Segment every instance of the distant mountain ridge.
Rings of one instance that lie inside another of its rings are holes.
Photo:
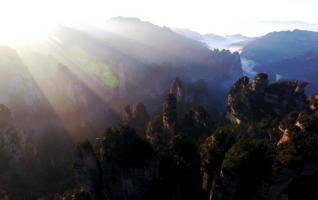
[[[224,49],[231,50],[232,52],[236,51],[240,51],[240,49],[254,39],[255,38],[244,36],[240,34],[227,35],[223,36],[211,33],[201,34],[197,32],[187,29],[174,29],[174,31],[182,35],[192,39],[196,40],[205,44],[211,49]]]
[[[109,20],[103,29],[76,29],[63,26],[59,26],[47,36],[45,40],[23,46],[14,46],[10,48],[4,48],[0,53],[1,85],[0,102],[8,106],[12,111],[14,117],[21,116],[21,112],[27,108],[26,115],[31,117],[21,117],[21,124],[32,127],[35,123],[28,123],[28,119],[44,118],[50,113],[71,127],[70,131],[79,135],[80,130],[85,133],[85,128],[90,126],[104,128],[117,120],[116,113],[121,113],[121,108],[129,102],[136,103],[142,100],[146,105],[150,102],[160,101],[171,81],[177,76],[185,79],[189,82],[205,79],[208,83],[210,91],[215,91],[214,102],[220,102],[226,95],[226,90],[236,79],[242,75],[240,56],[226,51],[212,51],[203,44],[194,40],[182,36],[165,27],[160,27],[137,19],[125,18],[117,18]],[[19,103],[17,107],[13,103],[18,97],[24,103]],[[153,111],[158,108],[153,103],[149,110]],[[23,88],[31,84],[31,90]],[[15,66],[18,69],[11,73]],[[86,115],[79,115],[79,113],[86,113]],[[35,112],[40,114],[30,114]]]
[[[291,58],[297,56],[302,55],[310,51],[318,52],[318,33],[316,32],[300,30],[293,30],[295,31],[290,31],[272,32],[251,42],[244,47],[242,51],[242,56],[248,59],[254,60],[256,62],[270,64],[276,62],[280,60]]]
[[[308,81],[312,83],[311,86],[317,88],[318,83],[314,74],[317,74],[318,70],[318,63],[316,58],[318,53],[318,32],[307,31],[303,30],[296,30],[292,31],[272,32],[249,43],[243,49],[241,55],[244,59],[252,60],[256,64],[255,67],[256,71],[265,72],[272,74],[278,74],[287,79],[299,79]]]

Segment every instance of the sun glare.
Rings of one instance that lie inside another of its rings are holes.
[[[0,34],[1,32],[0,40],[0,44],[4,45],[7,44],[11,44],[24,43],[39,39],[45,36],[46,33],[50,30],[50,26],[33,23],[24,24],[22,25],[15,23],[13,24],[1,24]]]
[[[0,1],[0,45],[7,44],[11,44],[27,42],[31,40],[37,39],[41,37],[51,29],[57,21],[53,17],[52,13],[49,11],[48,6],[43,6],[42,2],[37,0],[25,1],[12,0],[8,1]],[[42,1],[47,2],[48,1]]]
[[[216,1],[200,0],[192,2],[177,0],[173,1],[165,0],[154,2],[143,0],[130,1],[124,0],[110,1],[96,0],[0,0],[0,44],[7,43],[16,43],[38,38],[48,31],[53,26],[57,24],[72,25],[103,25],[107,19],[118,16],[129,17],[136,17],[156,24],[162,26],[167,26],[173,28],[188,28],[202,33],[206,33],[210,32],[223,35],[239,33],[250,36],[261,35],[273,30],[282,30],[300,28],[298,21],[301,22],[306,29],[317,30],[316,1],[310,0],[299,1],[271,0],[261,2],[250,0],[233,1],[229,0]],[[281,11],[288,5],[288,9]],[[272,22],[270,23],[259,23],[261,22]],[[275,19],[280,19],[280,21],[275,21]],[[271,15],[268,15],[270,9]],[[182,9],[178,8],[182,5]]]

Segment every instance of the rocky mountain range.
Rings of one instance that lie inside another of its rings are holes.
[[[212,119],[216,119],[216,115],[206,111],[203,107],[184,104],[184,94],[181,90],[182,81],[176,79],[171,85],[170,92],[164,100],[162,110],[152,117],[145,119],[148,123],[146,131],[136,133],[135,130],[126,125],[106,130],[102,138],[102,142],[94,148],[88,141],[78,146],[76,160],[76,172],[80,185],[60,196],[67,199],[73,195],[80,199],[200,199],[223,200],[258,199],[278,200],[287,199],[317,199],[315,188],[318,173],[317,150],[317,94],[307,98],[304,92],[306,85],[300,82],[286,81],[270,83],[267,74],[261,73],[256,76],[251,83],[247,77],[243,77],[234,84],[229,93],[227,113],[222,123],[217,125]]]
[[[173,30],[133,18],[118,17],[107,21],[103,27],[73,27],[59,26],[36,42],[30,41],[23,44],[0,48],[0,200],[145,200],[149,199],[188,200],[284,200],[317,199],[318,169],[318,96],[316,87],[317,33],[297,30],[293,31],[270,33],[266,36],[253,39],[238,35],[224,37],[211,34],[202,35],[188,30]],[[216,49],[212,46],[229,48],[239,44],[244,46],[242,53]],[[245,77],[244,65],[247,59],[253,66],[254,72]]]
[[[216,95],[214,101],[221,104],[231,83],[242,74],[241,64],[239,55],[228,51],[212,51],[200,43],[180,35],[167,28],[163,28],[137,19],[123,18],[114,18],[106,23],[104,29],[90,28],[77,29],[59,26],[44,38],[36,43],[30,43],[10,47],[2,47],[0,52],[1,60],[1,93],[0,102],[6,105],[12,110],[13,116],[18,124],[36,134],[43,132],[44,128],[49,124],[62,127],[77,137],[89,127],[95,127],[97,133],[108,125],[118,122],[123,105],[133,102],[135,104],[142,100],[152,112],[158,108],[152,103],[164,95],[169,82],[177,76],[187,79],[189,83],[201,80],[206,80],[209,91],[214,91],[221,95]]]
[[[233,52],[236,51],[241,51],[242,48],[250,42],[254,40],[256,38],[244,36],[240,34],[228,35],[224,36],[218,35],[211,33],[201,34],[197,32],[191,30],[185,29],[174,29],[174,31],[186,37],[202,42],[202,43],[207,45],[210,49],[227,49]]]
[[[273,75],[274,78],[285,79],[297,79],[310,82],[309,92],[314,92],[317,88],[317,79],[313,76],[317,71],[318,67],[315,61],[318,51],[317,45],[318,43],[318,33],[309,31],[299,30],[292,31],[273,32],[258,38],[244,46],[241,55],[243,59],[252,60],[254,64],[253,65],[254,71],[262,72],[266,72]]]

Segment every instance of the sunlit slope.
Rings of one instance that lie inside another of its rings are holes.
[[[210,90],[215,93],[215,101],[225,93],[228,84],[239,77],[242,73],[239,54],[232,54],[228,51],[212,51],[200,43],[177,34],[167,28],[162,28],[149,23],[133,19],[116,18],[106,23],[104,28],[82,28],[78,29],[61,26],[57,27],[44,37],[37,40],[11,46],[10,51],[17,52],[10,62],[4,63],[1,67],[4,76],[9,73],[14,62],[19,61],[22,67],[15,71],[14,77],[19,77],[26,70],[28,78],[12,82],[13,87],[10,91],[15,91],[24,99],[28,99],[32,108],[37,108],[39,104],[35,102],[46,102],[46,104],[58,119],[62,121],[65,128],[74,133],[92,126],[102,129],[118,120],[124,105],[131,103],[143,102],[147,105],[151,102],[160,102],[170,83],[176,76],[190,80],[205,79],[209,84]],[[19,88],[28,84],[32,81],[32,92],[21,93]],[[6,104],[16,101],[17,97],[11,96],[7,100],[0,102]],[[152,103],[149,107],[151,111],[158,109],[158,105]],[[26,103],[17,103],[8,107],[13,107],[17,104],[22,107]],[[3,98],[9,95],[3,93]],[[20,116],[18,111],[15,116]],[[2,57],[7,57],[3,53]]]

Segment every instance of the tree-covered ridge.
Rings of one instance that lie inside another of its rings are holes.
[[[185,102],[181,87],[182,82],[178,79],[172,84],[172,88],[163,102],[162,111],[159,111],[147,120],[148,126],[144,128],[144,123],[135,123],[131,126],[142,124],[144,133],[138,133],[127,125],[107,130],[101,140],[93,147],[87,142],[79,146],[77,152],[85,151],[88,157],[94,158],[96,164],[92,165],[82,157],[77,157],[76,174],[81,177],[78,181],[78,188],[67,192],[57,199],[69,199],[71,193],[75,199],[186,199],[232,200],[259,199],[278,200],[286,198],[295,199],[316,199],[318,195],[314,188],[318,181],[318,128],[317,124],[318,114],[315,95],[307,98],[303,92],[303,87],[302,83],[289,81],[274,83],[269,83],[266,74],[258,74],[251,84],[246,77],[241,79],[230,89],[228,112],[226,116],[220,117],[205,107]],[[227,120],[234,110],[240,122]],[[285,98],[278,101],[267,100],[278,98]],[[142,113],[145,113],[145,107],[140,105]]]
[[[0,197],[6,199],[18,199],[91,200],[126,200],[167,199],[190,200],[194,199],[211,200],[236,200],[255,199],[280,200],[287,197],[291,199],[316,199],[318,194],[315,190],[318,180],[318,107],[317,94],[307,97],[304,92],[307,83],[293,81],[269,82],[267,74],[260,73],[250,82],[247,77],[240,78],[229,91],[227,111],[221,115],[204,94],[204,81],[199,88],[197,82],[187,85],[182,79],[176,78],[167,92],[158,111],[150,113],[142,102],[124,108],[122,124],[107,129],[95,140],[86,140],[75,147],[63,131],[55,128],[51,128],[51,137],[35,141],[31,140],[26,133],[16,126],[9,108],[3,105],[0,106]]]

